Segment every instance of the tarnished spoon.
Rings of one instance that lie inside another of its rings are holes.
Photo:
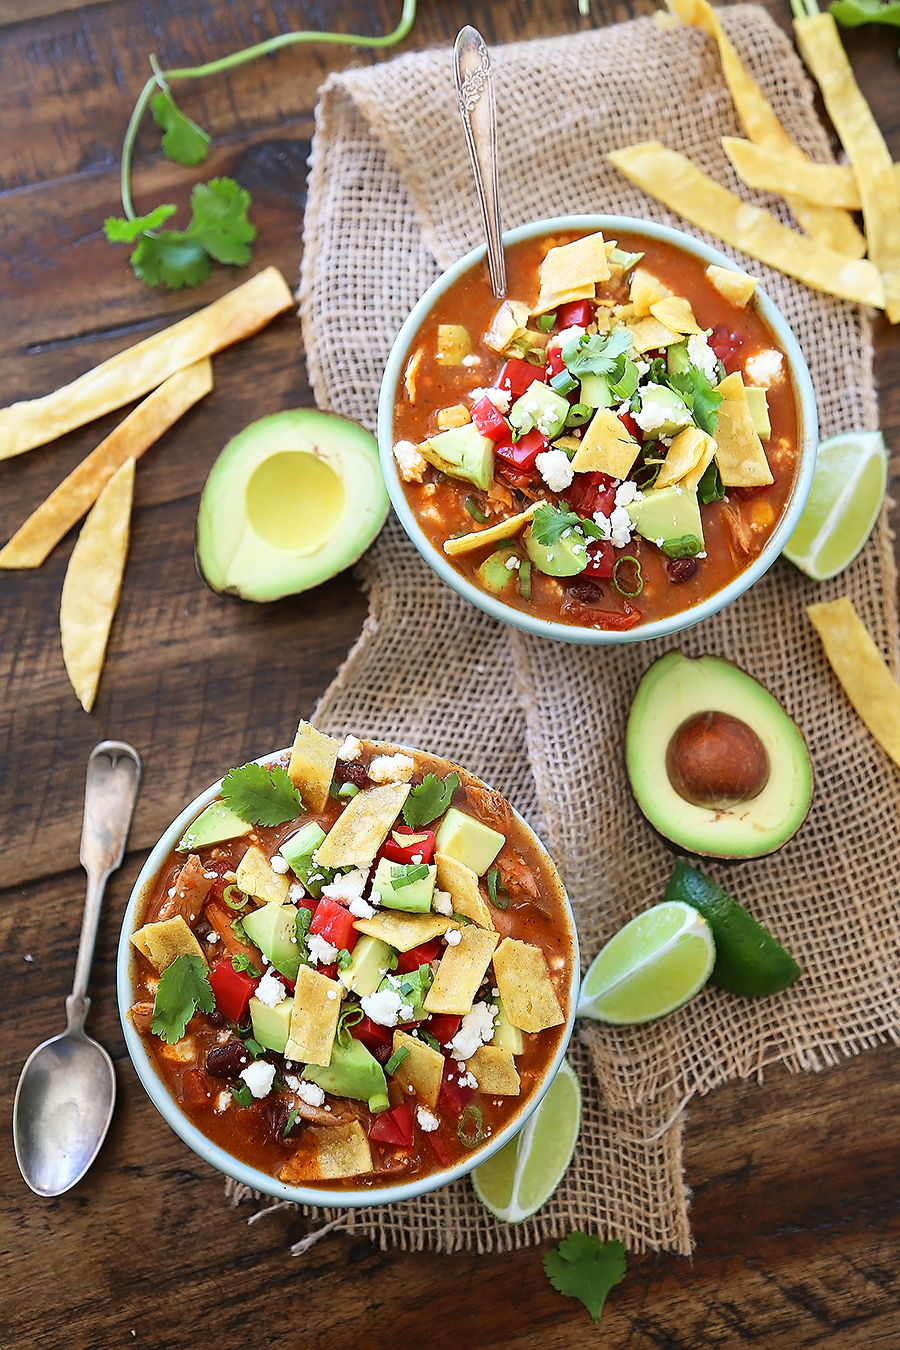
[[[137,795],[141,769],[138,753],[126,743],[105,740],[94,748],[88,762],[80,856],[88,881],[72,994],[66,999],[67,1031],[39,1045],[26,1061],[19,1080],[13,1110],[13,1134],[17,1163],[28,1186],[40,1196],[58,1196],[76,1184],[92,1164],[106,1135],[114,1109],[116,1086],[113,1065],[108,1053],[83,1030],[90,1003],[86,992],[105,886],[110,873],[120,867]]]
[[[507,288],[500,215],[496,133],[496,115],[492,69],[487,47],[480,33],[471,25],[460,30],[454,46],[453,63],[457,94],[484,224],[490,277],[494,296],[504,298]]]

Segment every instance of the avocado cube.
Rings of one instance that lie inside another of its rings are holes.
[[[691,363],[687,348],[687,341],[671,344],[666,350],[667,372],[670,375],[685,373]]]
[[[291,980],[295,980],[300,963],[299,949],[296,936],[296,924],[297,908],[292,905],[280,905],[274,902],[266,902],[263,906],[244,917],[242,921],[247,937],[260,949],[277,971]]]
[[[437,332],[437,342],[436,359],[440,365],[459,366],[470,353],[472,349],[472,341],[470,333],[464,326],[455,324],[439,324]]]
[[[437,434],[419,445],[420,452],[427,461],[451,477],[470,482],[486,491],[490,485],[493,475],[494,459],[493,442],[479,432],[474,423],[469,423],[461,427],[453,428]]]
[[[499,595],[510,593],[515,589],[517,573],[517,569],[506,567],[507,559],[518,556],[515,546],[506,545],[493,553],[481,563],[477,570],[477,575],[482,585],[492,594]]]
[[[669,556],[685,556],[701,552],[704,545],[702,524],[696,491],[683,489],[675,485],[645,493],[641,498],[625,507],[638,534],[655,543]]]
[[[380,1099],[387,1099],[387,1082],[382,1067],[361,1041],[351,1037],[349,1045],[345,1047],[339,1041],[335,1041],[328,1067],[308,1063],[303,1071],[303,1078],[317,1084],[327,1092],[344,1097],[378,1103],[369,1108],[374,1110],[381,1109]]]
[[[326,837],[325,832],[315,821],[310,821],[281,844],[279,851],[291,867],[295,874],[299,876],[298,866],[302,869],[307,870],[311,854]]]
[[[509,416],[510,425],[525,432],[536,428],[550,440],[560,433],[565,425],[570,409],[569,401],[542,381],[535,380],[511,408]]]
[[[374,936],[364,935],[357,940],[352,952],[349,965],[338,973],[338,979],[349,990],[361,997],[370,995],[377,990],[386,972],[394,963],[395,951],[389,944]]]
[[[508,1051],[514,1056],[522,1054],[524,1046],[522,1032],[518,1027],[514,1027],[509,1020],[501,998],[499,997],[493,1000],[497,1010],[497,1014],[494,1025],[494,1031],[493,1044],[497,1045]]]
[[[405,885],[394,885],[395,881],[401,881],[407,869],[406,865],[392,863],[388,858],[380,858],[373,880],[373,890],[379,894],[382,906],[391,909],[422,913],[430,911],[435,884],[437,869],[435,865],[428,866],[427,876]]]
[[[242,820],[221,801],[216,801],[206,808],[188,827],[176,848],[178,853],[188,853],[224,841],[244,836],[252,831],[253,825]]]
[[[766,389],[758,386],[745,386],[744,390],[754,428],[761,440],[768,440],[771,436],[771,427],[768,410]]]
[[[609,389],[609,385],[607,377],[601,374],[586,374],[581,377],[581,387],[578,401],[592,408],[611,407],[614,401]]]
[[[283,1053],[286,1045],[294,1002],[293,998],[286,998],[272,1009],[253,995],[248,1002],[250,1011],[254,1038],[262,1045],[279,1053]]]
[[[436,851],[449,856],[466,865],[480,877],[487,871],[506,842],[506,836],[452,806],[446,813],[436,833]]]
[[[693,419],[691,411],[677,393],[665,386],[648,382],[641,395],[641,426],[646,436],[674,436],[681,429],[692,424]]]

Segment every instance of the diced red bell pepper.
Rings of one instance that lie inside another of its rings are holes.
[[[722,323],[715,325],[707,342],[722,363],[727,373],[731,373],[740,367],[740,355],[746,340],[745,335],[730,330]]]
[[[391,862],[410,865],[415,860],[427,865],[432,863],[436,845],[436,834],[430,830],[412,830],[401,825],[393,830],[382,846],[380,854]],[[400,843],[404,838],[410,838],[410,843]]]
[[[423,1132],[427,1141],[436,1157],[441,1165],[445,1166],[449,1165],[451,1158],[450,1152],[444,1139],[442,1139],[439,1131],[432,1131],[430,1132]]]
[[[572,483],[566,494],[566,498],[572,510],[576,511],[583,517],[588,517],[599,511],[608,517],[614,506],[615,493],[619,480],[600,471],[576,472]]]
[[[363,1016],[362,1020],[349,1028],[352,1036],[361,1042],[371,1053],[376,1054],[377,1048],[391,1048],[393,1036],[392,1029],[377,1023],[367,1016]]]
[[[319,965],[315,967],[318,973],[332,980],[337,980],[339,969],[337,963],[336,962],[326,965]]]
[[[624,412],[618,415],[621,422],[630,435],[634,437],[639,443],[642,442],[643,436],[641,429],[630,412]]]
[[[458,1032],[461,1024],[461,1017],[447,1014],[432,1014],[424,1024],[424,1029],[434,1036],[440,1045],[446,1046]]]
[[[306,909],[312,915],[314,915],[319,903],[319,901],[309,896],[304,896],[297,903],[297,909],[301,908]]]
[[[515,443],[510,440],[498,442],[495,447],[495,456],[518,471],[530,473],[534,472],[536,457],[550,446],[547,438],[536,428],[520,437]]]
[[[531,363],[515,358],[510,358],[504,365],[493,386],[510,392],[514,400],[522,396],[534,381],[546,382],[545,367],[532,365]]]
[[[429,964],[437,955],[441,946],[440,939],[436,938],[431,941],[399,954],[396,974],[402,974],[414,971],[422,964]]]
[[[413,1144],[413,1121],[415,1106],[413,1100],[407,1100],[395,1108],[378,1115],[369,1132],[369,1136],[377,1142],[409,1147]]]
[[[573,326],[587,327],[594,319],[594,307],[590,301],[583,299],[564,304],[557,309],[556,326],[561,330]]]
[[[471,412],[473,422],[482,435],[491,439],[497,441],[509,435],[509,425],[505,418],[490,398],[485,395],[473,405]]]
[[[641,620],[641,611],[625,601],[623,611],[607,611],[596,609],[592,610],[592,620],[595,626],[613,631],[627,631]]]
[[[230,1020],[236,1023],[241,1022],[246,1015],[250,998],[253,994],[259,982],[259,977],[254,978],[243,972],[234,970],[231,957],[227,956],[216,963],[208,976],[215,998],[217,1010]]]
[[[439,1106],[453,1119],[459,1119],[475,1095],[476,1089],[459,1082],[460,1073],[465,1071],[456,1061],[448,1060],[446,1064],[439,1095]]]
[[[613,576],[616,560],[614,547],[610,541],[592,541],[588,546],[588,562],[583,574],[585,577],[602,578],[609,578]]]
[[[565,365],[562,354],[561,348],[557,346],[549,350],[547,354],[547,365],[546,367],[548,378],[550,378],[561,373],[565,369]]]
[[[328,898],[323,898],[318,903],[310,925],[310,933],[318,935],[337,948],[352,951],[359,935],[354,926],[355,918],[347,908]]]

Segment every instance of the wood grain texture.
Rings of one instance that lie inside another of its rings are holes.
[[[685,1157],[697,1247],[693,1260],[651,1255],[633,1260],[625,1283],[612,1292],[598,1333],[581,1306],[554,1293],[542,1274],[540,1250],[490,1257],[381,1252],[365,1241],[333,1236],[294,1260],[287,1249],[310,1225],[294,1212],[279,1211],[250,1226],[223,1205],[222,1179],[175,1139],[142,1091],[126,1055],[113,992],[119,918],[146,851],[187,799],[233,763],[283,744],[323,690],[361,627],[367,606],[349,573],[304,596],[261,607],[215,597],[201,585],[192,563],[197,497],[218,450],[244,424],[268,412],[311,403],[296,320],[288,314],[252,340],[214,358],[216,389],[152,449],[138,465],[133,544],[95,713],[84,715],[64,678],[57,627],[59,593],[74,531],[33,574],[0,574],[0,814],[6,825],[0,898],[1,1086],[7,1123],[20,1066],[31,1047],[63,1027],[85,884],[77,862],[85,762],[92,744],[107,736],[129,738],[144,756],[145,778],[126,861],[108,888],[93,974],[90,1028],[115,1057],[121,1095],[109,1139],[87,1180],[58,1201],[37,1200],[20,1181],[9,1144],[0,1154],[5,1206],[0,1226],[0,1348],[73,1347],[83,1350],[194,1350],[198,1346],[388,1350],[425,1341],[430,1350],[557,1350],[597,1343],[615,1350],[694,1350],[696,1346],[863,1350],[900,1345],[900,1197],[896,1137],[900,1100],[896,1050],[882,1046],[825,1075],[734,1084],[690,1106]],[[132,0],[76,6],[69,0],[0,0],[0,402],[37,395],[226,291],[237,274],[218,267],[198,290],[171,294],[142,288],[100,233],[104,216],[119,212],[117,159],[124,128],[154,49],[164,64],[204,61],[272,33],[307,26],[377,33],[395,26],[398,0],[257,0]],[[276,263],[293,285],[299,267],[307,155],[317,88],[329,70],[390,55],[315,46],[283,53],[216,80],[185,85],[178,97],[216,137],[203,176],[230,172],[252,191],[259,240],[253,267]],[[476,22],[490,43],[580,30],[576,0],[422,0],[419,21],[404,49],[449,43],[463,22]],[[5,538],[115,422],[114,416],[0,467],[0,520]],[[894,33],[863,29],[845,41],[896,158],[900,158],[900,85]],[[161,158],[149,123],[142,132],[134,176],[137,203],[186,202],[195,174]],[[900,475],[900,334],[880,319],[875,328],[883,426]],[[592,0],[592,21],[606,23],[653,11],[652,1]],[[771,13],[789,31],[787,0],[768,0]]]

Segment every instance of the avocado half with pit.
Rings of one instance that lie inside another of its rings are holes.
[[[813,771],[802,733],[775,698],[748,674],[724,659],[708,656],[689,660],[677,649],[658,660],[643,676],[631,708],[626,735],[626,762],[632,789],[640,809],[659,833],[690,853],[721,858],[752,858],[776,851],[796,833],[808,813],[813,791]]]
[[[341,417],[307,409],[278,412],[250,424],[225,446],[212,468],[201,496],[194,553],[199,574],[212,590],[262,603],[315,587],[352,564],[372,542],[386,520],[389,502],[374,438],[359,425]]]

